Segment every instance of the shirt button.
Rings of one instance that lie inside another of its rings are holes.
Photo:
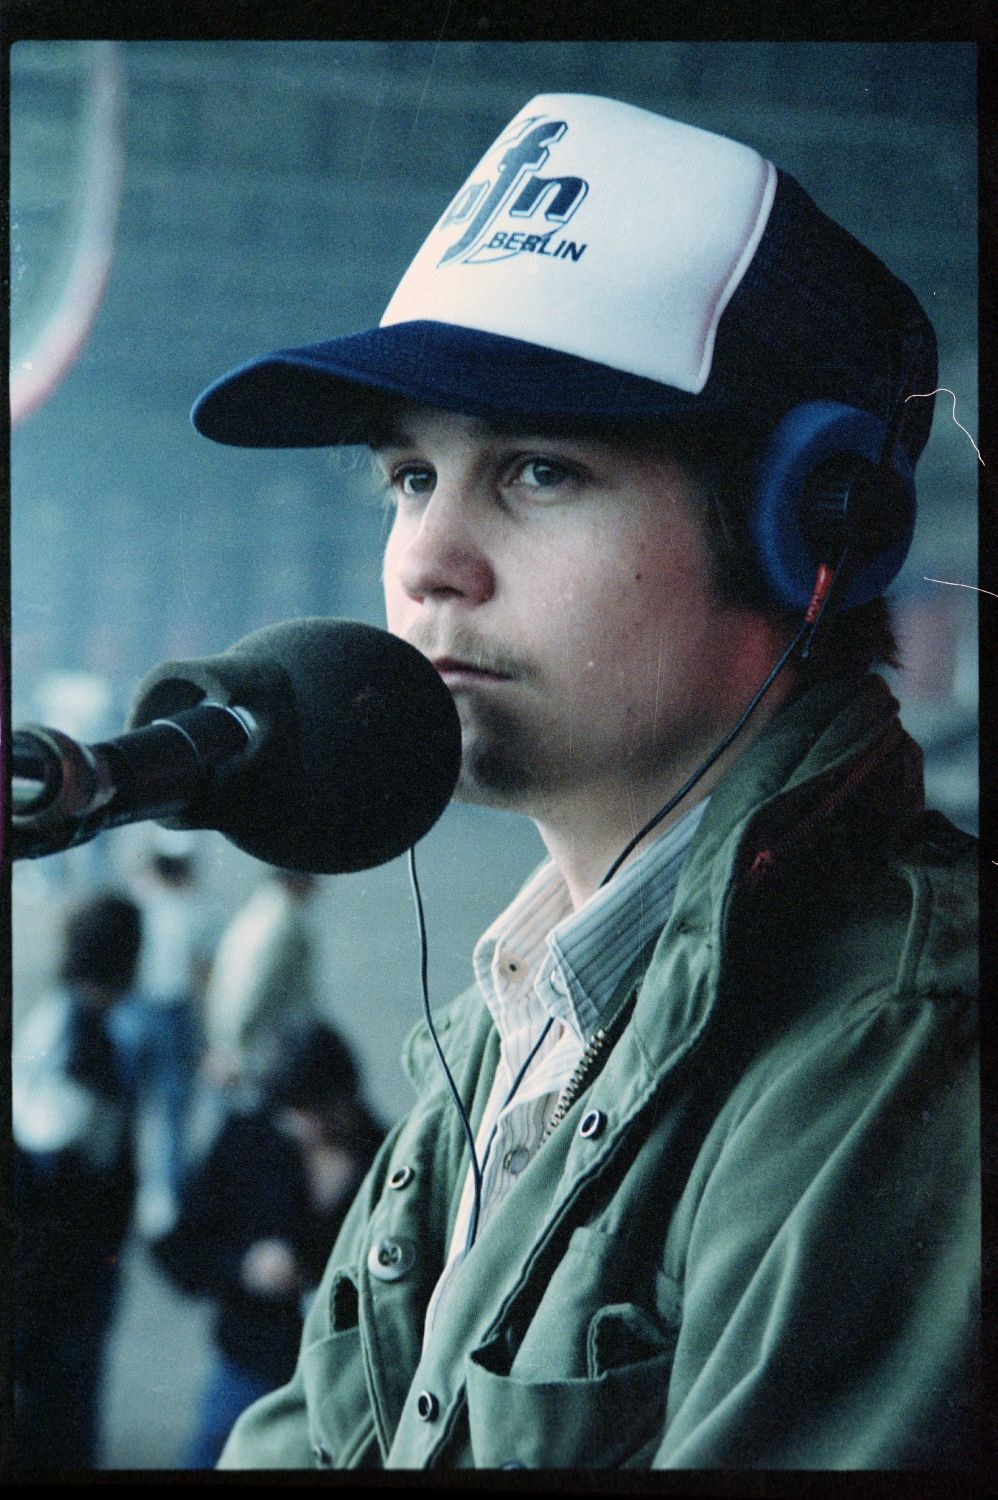
[[[371,1247],[367,1261],[369,1271],[379,1280],[390,1282],[403,1278],[413,1266],[415,1259],[415,1247],[412,1241],[400,1238],[382,1238]]]
[[[324,1468],[332,1466],[332,1457],[325,1445],[320,1443],[313,1446],[313,1454],[316,1466]]]
[[[553,968],[550,974],[550,981],[551,987],[559,994],[564,996],[567,992],[567,984],[562,971],[558,968]]]
[[[439,1401],[433,1393],[424,1390],[418,1394],[416,1401],[416,1408],[419,1418],[425,1422],[433,1422],[439,1414]]]
[[[528,1163],[531,1155],[526,1147],[521,1146],[509,1151],[504,1160],[504,1166],[507,1171],[515,1175],[521,1172]]]
[[[601,1110],[593,1109],[586,1113],[579,1125],[578,1132],[581,1137],[588,1139],[594,1139],[602,1133],[606,1123],[606,1116]]]
[[[415,1176],[414,1169],[408,1165],[404,1165],[393,1172],[388,1180],[388,1188],[395,1190],[399,1190],[409,1185]]]

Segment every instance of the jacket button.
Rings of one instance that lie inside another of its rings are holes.
[[[408,1165],[404,1165],[393,1172],[388,1180],[388,1187],[394,1190],[399,1190],[409,1185],[413,1179],[415,1174],[413,1168]]]
[[[320,1443],[313,1446],[313,1455],[315,1460],[316,1466],[324,1468],[332,1466],[332,1457],[325,1445]]]
[[[372,1246],[367,1259],[368,1270],[378,1279],[388,1282],[399,1280],[409,1272],[415,1262],[415,1246],[411,1240],[400,1238],[384,1238],[379,1240]]]
[[[437,1397],[430,1392],[423,1390],[416,1398],[416,1408],[419,1418],[427,1423],[435,1420],[439,1413],[439,1403]]]
[[[506,1170],[514,1175],[519,1174],[529,1162],[530,1154],[526,1147],[521,1146],[515,1148],[506,1155],[503,1164]]]
[[[606,1116],[601,1110],[593,1109],[586,1113],[579,1125],[578,1132],[581,1137],[588,1139],[594,1139],[602,1133],[606,1123]]]

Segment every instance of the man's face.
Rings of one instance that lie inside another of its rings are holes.
[[[376,449],[395,513],[383,566],[388,627],[433,660],[455,698],[463,730],[463,761],[457,795],[464,800],[520,810],[543,822],[571,805],[593,816],[639,821],[699,762],[737,715],[746,698],[738,635],[740,616],[722,610],[712,596],[707,558],[690,478],[659,446],[498,431],[472,418],[406,405]]]

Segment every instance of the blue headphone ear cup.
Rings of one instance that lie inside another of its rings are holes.
[[[804,613],[810,601],[819,563],[834,563],[837,559],[817,557],[802,524],[802,502],[809,477],[824,461],[850,454],[877,466],[884,440],[885,424],[867,412],[832,401],[814,401],[792,408],[773,431],[757,466],[751,530],[758,564],[776,602],[783,608]],[[905,509],[895,539],[876,554],[858,555],[850,586],[839,608],[848,609],[864,604],[884,591],[898,574],[910,547],[915,525],[915,490],[912,466],[900,445],[894,456],[894,470]]]

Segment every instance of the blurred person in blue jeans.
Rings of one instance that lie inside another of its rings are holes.
[[[182,1192],[177,1220],[170,1231],[152,1244],[153,1253],[170,1279],[187,1293],[208,1296],[215,1302],[214,1358],[200,1402],[197,1430],[182,1465],[189,1469],[213,1468],[237,1416],[257,1398],[287,1382],[295,1367],[304,1314],[318,1284],[343,1217],[385,1134],[362,1098],[356,1061],[337,1031],[314,1020],[294,1030],[254,1093],[247,1087],[234,1096],[227,1118]]]
[[[134,1202],[133,1101],[108,1031],[108,1013],[133,982],[141,940],[141,916],[135,902],[111,891],[84,898],[66,917],[58,988],[33,1006],[15,1035],[12,1057],[13,1193],[15,1228],[13,1323],[15,1464],[18,1470],[91,1470],[98,1466],[100,1393],[106,1344],[119,1293],[121,1251],[129,1228]]]

